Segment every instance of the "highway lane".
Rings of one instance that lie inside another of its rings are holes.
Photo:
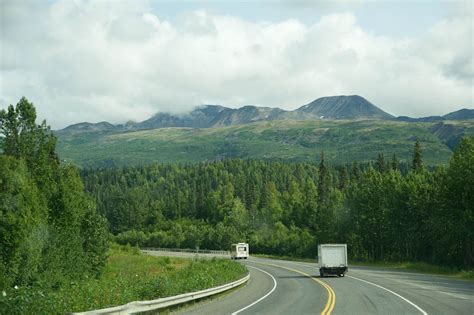
[[[312,314],[321,313],[327,301],[327,293],[325,288],[310,278],[299,273],[281,268],[255,263],[252,258],[249,261],[240,261],[247,265],[251,276],[250,280],[247,285],[229,294],[224,295],[214,300],[202,302],[185,309],[178,310],[176,314],[281,314]]]
[[[387,287],[408,299],[430,314],[474,314],[474,282],[457,280],[446,277],[428,275],[406,272],[402,272],[386,270],[375,270],[372,268],[354,268],[350,275],[358,278]]]
[[[308,264],[285,261],[264,259],[258,259],[258,264],[267,263],[297,270],[310,275],[314,278],[325,282],[332,288],[335,293],[336,299],[333,314],[421,314],[421,312],[417,312],[411,305],[391,294],[372,285],[347,277],[342,278],[336,277],[330,277],[320,278],[318,269],[315,264]],[[313,312],[311,313],[294,313],[297,314],[315,314],[320,312]]]
[[[327,289],[316,281],[322,281],[331,287],[335,296],[335,302],[332,314],[474,314],[474,282],[459,280],[446,277],[404,272],[378,268],[351,267],[345,278],[331,277],[320,278],[316,265],[312,263],[297,262],[258,258],[252,257],[248,260],[242,260],[241,263],[248,265],[251,275],[251,279],[247,285],[229,294],[224,295],[214,300],[206,300],[190,307],[179,310],[178,314],[231,314],[258,300],[263,296],[269,293],[273,286],[273,280],[266,272],[273,276],[277,283],[276,288],[264,299],[244,310],[240,314],[320,314],[328,303],[329,293]]]
[[[459,280],[446,277],[407,272],[379,269],[381,268],[350,267],[348,274],[344,278],[332,277],[326,277],[322,279],[332,287],[336,295],[336,303],[333,314],[460,314],[474,314],[474,283],[470,281]],[[315,264],[285,261],[263,260],[264,261],[291,267],[310,273],[316,277],[318,272]]]

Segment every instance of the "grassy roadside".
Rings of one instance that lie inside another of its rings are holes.
[[[399,262],[395,263],[391,262],[379,262],[375,263],[363,262],[350,262],[350,265],[356,266],[367,267],[375,267],[392,269],[402,271],[410,271],[427,274],[436,275],[448,276],[449,277],[474,281],[474,270],[460,270],[446,267],[438,266],[420,262]]]
[[[400,262],[396,263],[392,262],[381,262],[373,263],[371,262],[349,261],[349,267],[353,266],[383,268],[392,269],[402,271],[409,271],[427,274],[447,276],[449,277],[474,281],[474,270],[458,270],[456,269],[438,266],[420,262]],[[260,254],[252,254],[252,256],[260,258],[278,259],[283,260],[316,263],[317,259],[290,257],[292,256],[283,256]]]
[[[113,246],[103,275],[98,279],[85,279],[76,283],[71,282],[55,289],[47,286],[39,286],[24,288],[12,289],[0,295],[0,314],[60,314],[90,310],[125,304],[132,301],[155,299],[217,286],[241,278],[247,272],[244,266],[233,261],[221,259],[201,260],[178,258],[148,256],[140,253],[136,248]]]

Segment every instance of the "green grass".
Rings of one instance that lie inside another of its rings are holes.
[[[247,273],[245,267],[233,261],[221,259],[203,260],[163,257],[157,257],[141,254],[135,250],[125,250],[120,247],[114,246],[110,253],[109,259],[105,270],[100,279],[85,279],[76,283],[70,283],[60,288],[54,289],[46,287],[32,287],[7,290],[6,296],[0,295],[0,314],[60,314],[104,308],[139,300],[150,300],[213,287],[239,279]]]
[[[379,262],[375,263],[361,262],[351,262],[350,265],[357,266],[377,267],[381,268],[385,268],[403,271],[410,271],[434,275],[438,275],[447,276],[455,278],[464,279],[474,281],[474,270],[460,270],[452,268],[434,265],[429,264],[421,262]]]
[[[138,165],[154,163],[211,161],[226,158],[275,159],[293,161],[318,161],[321,151],[325,152],[326,159],[332,163],[375,160],[379,152],[390,158],[395,153],[400,160],[410,161],[415,139],[419,139],[422,144],[424,162],[428,165],[446,164],[451,156],[452,152],[442,139],[430,131],[434,123],[412,123],[377,120],[364,121],[280,121],[262,122],[237,126],[202,129],[184,128],[168,128],[121,133],[107,132],[59,133],[58,151],[61,159],[83,166],[128,165]],[[467,134],[474,134],[473,122],[465,122],[455,125]]]

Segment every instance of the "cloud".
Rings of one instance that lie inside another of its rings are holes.
[[[293,109],[321,96],[341,94],[360,94],[391,114],[417,116],[442,114],[473,105],[473,35],[472,14],[454,14],[440,21],[419,37],[394,38],[376,35],[363,29],[352,13],[330,14],[309,26],[294,18],[276,22],[253,22],[234,16],[213,14],[204,10],[189,12],[173,23],[160,17],[160,12],[150,7],[146,1],[109,2],[75,0],[46,4],[37,2],[1,1],[0,106],[5,107],[25,95],[36,104],[40,117],[45,118],[55,129],[80,121],[103,121],[120,122],[145,119],[157,111],[184,112],[201,103],[216,103],[231,106],[253,104]]]

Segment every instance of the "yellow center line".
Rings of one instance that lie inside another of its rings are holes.
[[[335,306],[336,297],[335,293],[331,287],[325,282],[318,279],[304,272],[290,268],[278,265],[266,263],[252,261],[252,263],[254,263],[266,265],[280,268],[295,272],[305,276],[313,280],[324,287],[327,290],[328,294],[328,300],[325,306],[325,307],[321,313],[321,315],[330,315],[333,310]]]

